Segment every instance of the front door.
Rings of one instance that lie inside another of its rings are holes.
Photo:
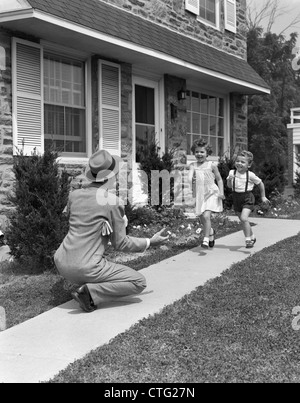
[[[143,178],[139,172],[141,159],[143,158],[143,152],[154,140],[160,147],[160,132],[161,134],[160,124],[159,83],[155,81],[144,79],[145,78],[134,77],[133,80],[133,165],[134,203],[142,204],[147,203],[147,196],[143,190],[142,182]]]

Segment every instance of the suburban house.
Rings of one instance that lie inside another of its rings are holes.
[[[288,172],[288,183],[289,187],[293,187],[296,177],[296,172],[299,171],[300,155],[300,108],[292,108],[291,111],[291,124],[287,125],[288,131],[288,159],[289,163]]]
[[[41,153],[48,144],[53,144],[60,152],[60,164],[74,170],[85,166],[90,155],[98,148],[105,149],[124,158],[132,170],[138,168],[141,151],[154,136],[162,152],[175,147],[186,156],[188,162],[193,160],[191,145],[200,135],[208,139],[213,149],[213,160],[235,146],[247,147],[247,94],[269,94],[269,87],[247,62],[246,0],[0,0],[0,215],[9,207],[6,197],[11,188],[13,177],[11,169],[14,157],[20,149],[30,155],[34,150]]]

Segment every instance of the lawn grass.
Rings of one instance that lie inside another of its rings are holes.
[[[161,313],[152,316],[141,321],[109,343],[88,354],[85,358],[77,361],[58,374],[50,383],[152,383],[285,383],[289,382],[296,383],[300,382],[300,333],[292,329],[293,316],[292,311],[294,307],[300,305],[300,272],[299,268],[300,254],[300,234],[266,249],[233,266],[217,278],[212,280],[175,303],[163,309]]]
[[[7,324],[6,325],[7,329],[32,318],[72,299],[71,292],[75,286],[66,283],[61,276],[54,272],[39,273],[39,268],[29,263],[13,262],[0,262],[0,306],[5,307]],[[187,228],[187,222],[178,221],[178,229],[175,223],[172,227],[172,231],[178,238],[173,238],[166,248],[160,248],[150,249],[144,254],[139,254],[137,258],[135,254],[126,255],[127,260],[123,263],[136,270],[140,270],[151,265],[195,247],[199,246],[200,240],[199,235],[196,236],[192,235],[193,231],[180,228],[184,223]],[[241,224],[229,221],[226,217],[214,222],[217,229],[216,239],[234,232],[241,230]],[[152,227],[148,226],[141,229],[135,229],[132,235],[146,237],[154,233],[160,229],[160,223],[154,223]],[[107,258],[113,261],[117,261],[125,256],[110,249]]]
[[[70,295],[70,291],[64,288],[64,281],[61,277],[54,273],[44,273],[36,275],[31,275],[19,276],[6,286],[0,286],[0,306],[4,307],[6,312],[7,328],[9,328],[35,317],[71,299]]]

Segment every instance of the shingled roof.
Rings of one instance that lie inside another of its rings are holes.
[[[264,88],[268,89],[268,85],[245,60],[216,49],[191,38],[175,32],[118,8],[97,0],[27,0],[31,7],[35,9],[110,36],[119,39],[124,40],[151,50],[154,50],[206,69]]]

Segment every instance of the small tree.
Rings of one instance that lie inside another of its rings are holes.
[[[226,154],[219,158],[219,162],[218,167],[220,173],[223,180],[224,188],[224,196],[225,194],[224,207],[226,209],[231,209],[232,207],[233,202],[232,197],[232,189],[228,188],[227,183],[227,179],[230,170],[235,169],[235,163],[234,158],[233,156],[229,156]]]
[[[60,175],[57,162],[56,164],[57,153],[48,149],[42,156],[35,154],[31,156],[24,156],[22,152],[15,157],[13,169],[15,176],[15,192],[10,198],[15,207],[14,211],[10,218],[10,224],[6,234],[8,244],[10,248],[10,252],[16,259],[25,258],[30,258],[40,265],[42,270],[54,268],[53,253],[58,247],[66,234],[68,227],[68,220],[62,213],[67,203],[69,191],[69,179],[68,174],[64,171]]]
[[[157,171],[161,172],[165,170],[171,173],[174,168],[174,156],[175,150],[170,150],[164,153],[162,157],[159,155],[158,148],[156,141],[153,139],[143,151],[140,155],[140,169],[145,172],[148,178],[148,182],[142,184],[144,192],[148,194],[151,201],[152,187],[152,172]],[[160,178],[159,187],[159,203],[156,207],[158,208],[162,206],[165,196],[163,192],[162,180]],[[171,178],[170,189],[170,204],[174,199],[174,182]]]
[[[285,182],[285,178],[284,174],[285,172],[283,164],[275,160],[264,163],[261,169],[261,173],[260,174],[265,186],[266,196],[269,197],[276,189],[280,193],[284,193]]]

